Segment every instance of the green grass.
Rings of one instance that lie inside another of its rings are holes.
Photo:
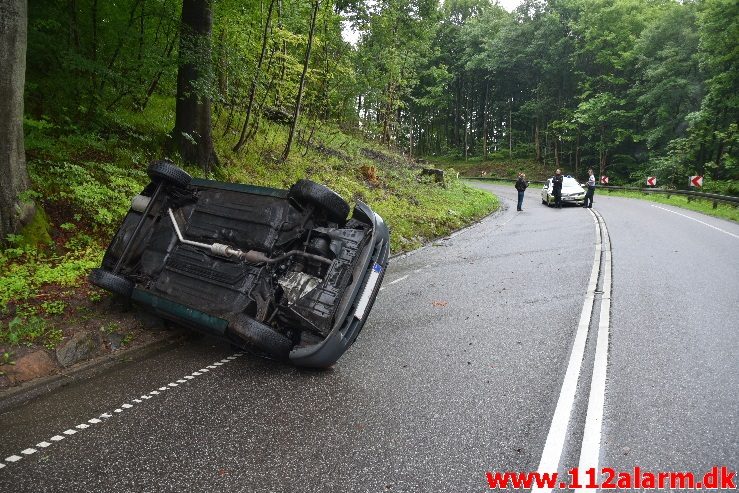
[[[25,121],[27,159],[33,187],[26,195],[41,207],[43,223],[32,231],[34,237],[42,237],[48,226],[52,241],[31,241],[23,235],[11,236],[9,245],[0,254],[0,344],[41,344],[52,346],[60,339],[59,332],[46,322],[51,317],[75,317],[75,308],[69,300],[81,295],[87,300],[100,296],[96,290],[90,290],[84,279],[90,269],[100,264],[104,250],[129,207],[131,198],[149,182],[145,169],[149,162],[167,156],[165,143],[175,120],[173,100],[154,97],[144,113],[122,110],[107,114],[100,120],[84,129],[29,119]],[[297,138],[287,162],[280,159],[287,137],[287,127],[262,121],[256,134],[237,155],[231,149],[238,137],[236,127],[225,133],[225,115],[214,115],[214,143],[221,165],[206,176],[199,168],[185,167],[193,176],[282,188],[287,188],[301,178],[308,178],[333,188],[352,205],[358,200],[366,202],[385,219],[391,230],[391,248],[394,253],[410,250],[472,222],[495,210],[499,204],[493,195],[467,186],[451,175],[444,187],[418,177],[420,167],[378,145],[342,131],[336,126],[303,124],[301,138]],[[178,164],[177,156],[168,155]]]
[[[733,206],[729,204],[718,203],[717,208],[713,209],[713,203],[711,200],[695,199],[688,201],[687,196],[675,195],[671,195],[668,199],[667,195],[642,192],[616,190],[610,191],[599,188],[596,192],[596,202],[597,200],[597,195],[614,196],[638,199],[670,205],[687,209],[728,220],[739,222],[739,208]]]

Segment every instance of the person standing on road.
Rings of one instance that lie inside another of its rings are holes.
[[[588,169],[588,174],[589,176],[587,184],[587,190],[584,201],[583,207],[592,208],[593,201],[593,197],[596,185],[594,174],[592,169]]]
[[[561,197],[563,181],[563,177],[560,169],[556,169],[555,175],[552,179],[552,186],[553,192],[555,199],[555,207],[561,208]]]
[[[517,211],[522,211],[522,206],[524,197],[524,193],[527,187],[528,187],[528,183],[525,178],[525,173],[519,173],[518,178],[516,182],[515,187],[518,191],[518,198]]]

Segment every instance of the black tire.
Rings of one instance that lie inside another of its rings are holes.
[[[319,207],[325,211],[329,220],[339,223],[343,223],[349,214],[350,208],[346,201],[339,195],[329,188],[311,181],[303,179],[294,184],[289,191],[289,197],[294,198],[300,202],[306,202],[311,203]]]
[[[270,357],[281,360],[286,360],[293,345],[291,340],[274,330],[270,327],[252,318],[245,315],[239,315],[229,327],[233,333],[250,346],[264,353]]]
[[[103,269],[97,268],[92,270],[88,276],[89,282],[101,288],[128,298],[131,296],[135,284],[131,281],[122,276],[113,273]]]
[[[169,161],[164,160],[152,162],[148,167],[147,172],[152,181],[157,182],[161,181],[183,188],[189,185],[192,178],[188,173],[175,165]]]

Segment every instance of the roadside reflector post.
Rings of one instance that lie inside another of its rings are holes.
[[[713,200],[713,205],[712,203],[713,209],[717,209],[718,202],[715,200]]]

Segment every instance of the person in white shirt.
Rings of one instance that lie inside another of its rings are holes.
[[[587,191],[584,200],[583,207],[592,208],[593,198],[594,193],[596,184],[592,169],[589,169],[588,172],[589,178],[587,184]]]

